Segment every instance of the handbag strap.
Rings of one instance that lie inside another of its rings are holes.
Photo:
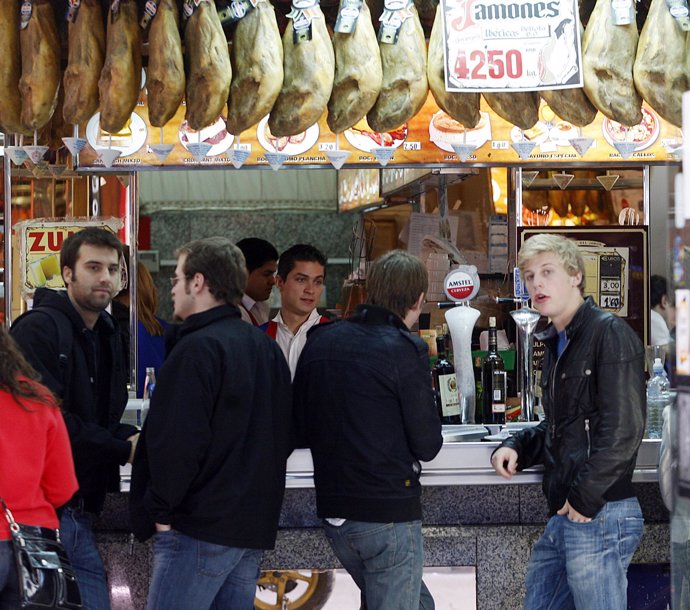
[[[14,519],[13,514],[7,506],[3,498],[0,495],[0,503],[5,512],[5,516],[9,524],[11,532],[15,533],[19,531],[19,526]]]

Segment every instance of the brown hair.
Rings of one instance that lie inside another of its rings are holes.
[[[203,275],[208,286],[210,294],[219,301],[237,306],[241,300],[247,280],[247,270],[244,257],[240,249],[228,239],[223,237],[209,237],[189,242],[176,250],[176,258],[186,254],[183,271],[185,278],[190,279],[197,273]]]
[[[163,336],[164,330],[158,319],[155,316],[158,306],[158,298],[156,288],[150,273],[143,263],[137,262],[137,288],[136,292],[137,302],[137,312],[138,318],[151,336]]]
[[[39,383],[39,375],[28,362],[4,326],[0,326],[0,390],[7,391],[23,409],[30,410],[21,402],[22,398],[39,402],[51,406],[57,406],[55,398],[50,391]]]
[[[428,286],[428,274],[424,263],[417,257],[404,250],[393,250],[381,256],[375,260],[368,271],[366,287],[367,291],[367,299],[370,304],[382,306],[403,318],[415,304],[421,293],[426,293]]]

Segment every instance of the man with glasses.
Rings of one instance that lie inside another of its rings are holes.
[[[171,337],[134,462],[130,498],[130,507],[134,532],[142,541],[154,534],[154,568],[148,598],[148,610],[204,610],[210,608],[252,609],[263,550],[274,546],[285,483],[286,460],[290,451],[291,394],[289,370],[277,344],[256,328],[242,321],[238,307],[248,275],[241,251],[226,238],[216,237],[192,241],[179,249],[171,291],[175,317],[183,322]]]

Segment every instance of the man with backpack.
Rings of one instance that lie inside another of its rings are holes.
[[[127,372],[118,326],[105,310],[120,289],[120,259],[122,244],[110,230],[89,227],[65,239],[60,254],[60,265],[66,292],[39,288],[34,295],[34,308],[17,319],[11,327],[11,334],[35,369],[40,373],[42,381],[60,400],[71,442],[79,490],[62,511],[60,522],[61,538],[76,572],[85,608],[97,610],[110,608],[109,593],[104,565],[96,544],[91,521],[102,509],[109,483],[119,481],[119,466],[132,461],[138,437],[137,428],[119,423],[127,402]]]

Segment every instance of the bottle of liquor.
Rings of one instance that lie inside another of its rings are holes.
[[[444,337],[438,337],[437,342],[438,357],[433,370],[433,374],[434,382],[437,393],[438,406],[442,424],[461,424],[462,422],[457,382],[455,371],[453,366],[446,357]]]
[[[489,330],[488,353],[482,361],[482,391],[483,413],[483,424],[504,424],[506,407],[506,373],[503,358],[498,354],[497,345],[497,338],[496,317],[489,317]]]

